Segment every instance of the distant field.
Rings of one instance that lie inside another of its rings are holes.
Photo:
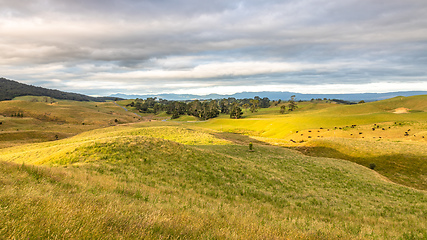
[[[402,184],[420,189],[427,190],[427,128],[427,96],[400,97],[376,102],[354,105],[342,105],[323,102],[301,102],[297,111],[280,115],[278,106],[260,110],[256,113],[245,112],[245,118],[237,120],[225,117],[197,123],[197,126],[228,132],[244,134],[273,145],[278,145],[298,150],[308,155],[345,159],[355,162],[367,167],[372,163],[376,164],[375,170],[394,181]],[[400,108],[407,108],[407,113],[401,114],[393,113]]]
[[[369,127],[374,124],[379,123],[401,122],[404,124],[420,124],[419,130],[426,131],[427,107],[427,96],[414,96],[416,97],[398,98],[376,102],[354,105],[343,105],[319,103],[301,103],[300,107],[297,111],[285,114],[279,114],[279,106],[266,109],[261,109],[256,113],[245,112],[243,119],[236,120],[225,117],[216,119],[211,119],[208,123],[200,124],[206,127],[224,131],[247,132],[262,137],[277,138],[281,139],[292,135],[297,131],[322,128],[325,129],[332,129],[335,127],[345,128],[347,126],[356,125]],[[393,109],[407,106],[412,111],[408,114],[394,114]],[[399,137],[403,137],[406,130],[402,128]],[[423,133],[427,138],[427,133]]]
[[[43,97],[26,96],[16,98],[16,100],[0,102],[0,132],[0,148],[3,148],[28,143],[49,141],[66,138],[88,130],[106,127],[123,123],[136,122],[140,119],[110,102],[101,103],[97,102],[82,102],[59,100]]]
[[[204,239],[208,238],[271,239],[279,238],[302,239],[417,239],[426,238],[427,193],[388,182],[374,171],[344,160],[304,156],[299,152],[279,147],[255,144],[255,152],[250,152],[243,136],[218,132],[197,127],[185,127],[178,123],[148,122],[126,126],[119,126],[85,132],[74,137],[53,142],[33,144],[0,150],[0,204],[0,235],[9,238],[165,238]]]

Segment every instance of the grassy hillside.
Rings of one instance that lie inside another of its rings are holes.
[[[0,101],[0,148],[8,147],[25,143],[51,141],[72,136],[85,131],[119,124],[139,121],[141,119],[133,114],[124,110],[118,106],[111,102],[98,103],[96,102],[81,102],[50,99],[46,102],[47,97],[24,96],[11,101]]]
[[[211,119],[208,123],[200,124],[206,127],[224,131],[241,132],[246,132],[256,136],[281,139],[289,137],[297,131],[323,128],[324,129],[332,129],[336,127],[343,127],[354,125],[363,125],[370,126],[377,123],[401,122],[404,123],[420,123],[425,124],[427,117],[427,95],[422,96],[406,97],[400,97],[376,102],[354,105],[343,105],[320,102],[321,103],[313,103],[307,102],[299,103],[299,110],[285,114],[280,114],[280,105],[272,108],[262,109],[255,113],[245,111],[244,118],[238,120],[230,119],[226,116],[216,119]],[[397,114],[393,113],[394,109],[404,107],[410,110],[409,114]],[[401,131],[402,138],[405,131]],[[420,126],[423,130],[425,126]]]
[[[86,132],[71,138],[47,143],[39,143],[0,150],[0,235],[6,238],[98,238],[103,239],[120,238],[133,239],[140,238],[157,239],[161,238],[208,239],[226,238],[251,239],[421,239],[427,237],[427,193],[388,182],[374,171],[347,161],[305,156],[296,151],[273,146],[255,145],[255,152],[249,152],[246,145],[236,143],[251,140],[244,136],[223,133],[199,128],[187,127],[174,123],[151,123],[120,126]]]
[[[373,164],[374,170],[383,175],[394,182],[413,187],[418,189],[427,190],[427,144],[419,142],[411,142],[407,141],[403,142],[381,141],[375,140],[346,139],[340,138],[317,139],[309,142],[303,146],[294,147],[305,154],[313,156],[320,156],[333,158],[346,159],[367,167]]]
[[[260,110],[256,113],[245,112],[245,119],[230,119],[225,116],[205,122],[197,123],[197,126],[228,132],[240,133],[248,135],[270,144],[283,146],[298,150],[309,155],[345,159],[355,162],[367,167],[372,163],[376,164],[375,170],[387,177],[392,181],[420,189],[427,190],[427,130],[427,95],[408,97],[398,97],[376,102],[353,105],[342,105],[322,102],[308,102],[300,103],[297,111],[285,114],[279,114],[280,106]],[[393,113],[400,108],[406,108],[408,113],[400,114]]]
[[[58,99],[80,101],[92,101],[103,102],[109,100],[113,100],[116,98],[106,97],[92,97],[81,94],[66,92],[39,87],[25,84],[3,78],[0,78],[0,101],[14,99],[15,97],[26,96],[45,96]]]

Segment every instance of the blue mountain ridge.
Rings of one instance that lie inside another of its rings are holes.
[[[217,94],[202,95],[186,94],[154,94],[134,95],[130,95],[119,93],[110,95],[109,97],[114,97],[128,99],[137,99],[135,98],[145,99],[151,97],[155,97],[170,100],[191,100],[200,99],[198,100],[209,99],[236,98],[236,99],[251,98],[258,96],[261,98],[267,97],[271,100],[288,100],[291,96],[295,95],[296,100],[300,100],[323,99],[338,99],[348,101],[357,102],[363,100],[366,102],[372,101],[376,101],[401,96],[405,97],[417,95],[427,95],[427,91],[403,91],[401,92],[375,93],[365,93],[343,94],[307,94],[291,92],[243,92],[232,94],[225,95]]]

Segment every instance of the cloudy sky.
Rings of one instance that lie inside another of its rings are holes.
[[[187,0],[0,0],[0,76],[29,84],[92,95],[166,93],[190,93],[197,94],[220,93],[232,93],[246,91],[291,91],[305,93],[333,93],[380,92],[418,90],[427,91],[427,0],[252,0],[244,1],[216,0],[207,1]]]

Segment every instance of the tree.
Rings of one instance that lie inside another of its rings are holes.
[[[189,103],[188,102],[188,107],[187,114],[190,115],[200,118],[202,113],[202,105],[200,101],[198,100],[196,100]]]
[[[251,102],[250,110],[252,113],[257,112],[259,108],[259,100],[255,99],[249,101]]]
[[[161,111],[161,104],[157,103],[156,102],[153,108],[153,110],[155,114],[160,111]]]
[[[220,110],[218,106],[218,102],[215,100],[213,100],[208,103],[207,104],[207,119],[212,118],[214,118],[218,116],[220,112]]]
[[[229,103],[227,99],[221,99],[219,103],[219,108],[221,113],[227,114],[229,113],[229,109],[228,107]]]
[[[178,112],[178,111],[174,110],[172,115],[171,118],[172,119],[180,118],[178,117],[180,116]]]
[[[205,120],[216,117],[220,114],[219,113],[218,104],[216,100],[210,100],[212,101],[207,101],[203,102],[202,107],[202,112],[201,110],[200,118],[201,118]]]
[[[270,99],[266,97],[263,98],[259,100],[260,102],[260,108],[266,108],[270,107]]]
[[[280,113],[283,114],[285,113],[286,109],[286,105],[282,105],[280,108]]]
[[[155,97],[153,98],[147,98],[144,102],[147,104],[148,108],[154,108],[155,102],[156,104],[156,100],[157,98]]]
[[[292,95],[290,100],[289,101],[288,109],[289,111],[293,111],[298,108],[298,107],[295,101],[295,95]]]
[[[243,113],[241,109],[238,105],[239,104],[233,104],[230,111],[230,118],[238,119],[241,118],[241,117]]]
[[[138,111],[139,109],[139,112],[143,113],[147,113],[151,112],[149,110],[148,104],[145,102],[137,102],[137,104],[135,106]]]

